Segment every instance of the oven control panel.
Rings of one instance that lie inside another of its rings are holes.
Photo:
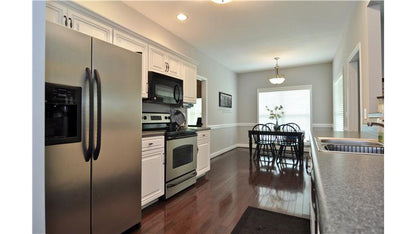
[[[142,122],[143,124],[150,123],[170,123],[170,114],[168,113],[142,113]]]

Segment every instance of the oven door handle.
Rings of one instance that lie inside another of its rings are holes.
[[[174,187],[179,184],[180,184],[185,181],[197,175],[197,172],[196,171],[192,172],[192,173],[188,175],[184,178],[179,181],[176,182],[172,184],[169,183],[165,186],[168,188]]]

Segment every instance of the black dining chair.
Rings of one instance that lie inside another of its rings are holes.
[[[270,128],[271,131],[275,131],[276,124],[274,123],[266,123],[265,125]]]
[[[298,132],[302,131],[301,130],[300,126],[298,124],[294,123],[288,123],[285,125],[290,125],[291,126]]]
[[[278,154],[279,156],[278,161],[283,162],[283,159],[284,160],[286,164],[285,156],[287,147],[291,148],[290,149],[292,161],[294,165],[299,163],[298,162],[298,156],[297,150],[299,146],[299,144],[298,140],[296,136],[278,136],[277,142],[280,146]],[[283,124],[278,126],[278,130],[282,132],[298,132],[296,128],[297,127],[292,126],[292,124]]]
[[[276,160],[276,156],[277,152],[275,145],[276,140],[276,136],[272,135],[265,134],[261,134],[262,130],[264,132],[270,132],[272,131],[269,127],[264,124],[257,124],[251,129],[254,131],[260,131],[259,133],[255,134],[253,134],[253,138],[256,145],[256,148],[254,153],[256,156],[256,160],[261,160],[261,155],[264,155],[268,157],[268,162],[273,162]],[[269,158],[272,157],[272,159]]]

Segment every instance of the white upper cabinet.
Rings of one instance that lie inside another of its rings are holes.
[[[68,19],[69,21],[68,26],[73,29],[75,30],[96,38],[100,39],[107,42],[112,43],[112,27],[97,21],[79,12],[68,9]]]
[[[160,73],[177,78],[182,79],[181,74],[181,67],[182,61],[174,55],[152,46],[149,46],[149,71],[154,71]]]
[[[46,20],[72,29],[88,35],[116,45],[129,50],[142,53],[142,91],[141,89],[142,98],[148,98],[148,71],[152,71],[156,72],[183,80],[184,92],[184,102],[189,103],[196,103],[196,66],[183,60],[175,53],[150,45],[134,35],[133,33],[113,25],[111,21],[102,18],[86,9],[68,2],[51,1],[47,1],[46,4],[45,14]]]
[[[148,46],[149,45],[144,42],[133,36],[127,34],[118,30],[114,29],[114,34],[113,43],[118,46],[134,52],[140,52],[142,55],[142,98],[147,98],[148,96]]]
[[[179,78],[181,78],[181,60],[175,56],[168,54],[166,54],[166,61],[168,66],[168,70],[167,71],[168,75]]]
[[[167,64],[165,60],[165,53],[162,51],[152,46],[149,46],[149,70],[155,71],[161,73],[166,73],[167,71]]]
[[[183,81],[184,97],[184,102],[189,103],[196,103],[197,95],[196,79],[197,71],[196,66],[190,63],[184,61],[182,69],[183,77],[184,83]]]
[[[67,26],[68,24],[67,9],[66,7],[61,5],[54,2],[47,2],[46,6],[45,13],[46,20],[54,23]]]
[[[84,14],[67,7],[66,5],[58,2],[54,2],[48,1],[46,4],[46,20],[56,23],[83,33],[96,38],[112,43],[112,27],[94,19]]]

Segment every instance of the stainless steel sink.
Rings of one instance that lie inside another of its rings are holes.
[[[314,137],[318,147],[318,151],[327,152],[340,152],[344,153],[363,154],[378,154],[376,155],[384,154],[384,145],[378,142],[374,139],[349,138],[322,137]]]

